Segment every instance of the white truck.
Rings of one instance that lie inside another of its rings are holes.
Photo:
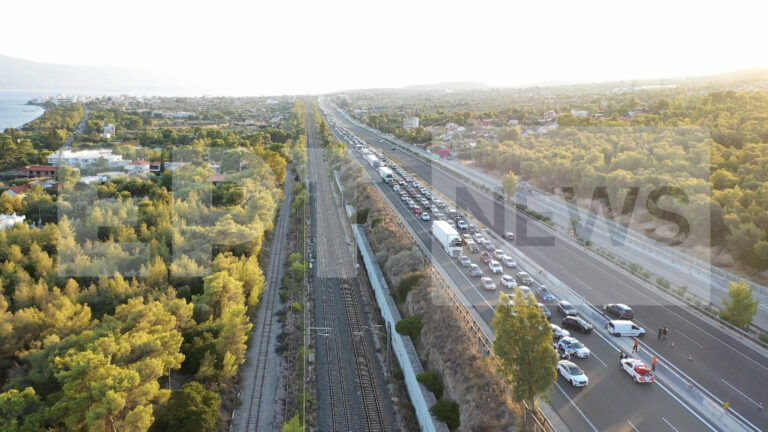
[[[383,180],[384,182],[389,184],[393,182],[393,173],[391,169],[387,167],[379,167],[378,171],[380,176]]]
[[[458,232],[445,221],[435,221],[432,225],[432,230],[433,234],[441,244],[448,255],[452,257],[458,257],[462,251],[462,242]]]
[[[625,357],[620,359],[620,364],[623,370],[630,375],[635,383],[652,383],[655,381],[655,377],[650,368],[640,360],[632,357]]]
[[[380,164],[379,160],[375,155],[371,154],[367,154],[364,158],[369,165],[374,168],[378,168]]]

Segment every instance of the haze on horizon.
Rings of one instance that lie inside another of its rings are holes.
[[[222,0],[206,6],[178,0],[106,2],[90,0],[13,2],[3,6],[4,24],[0,28],[0,54],[46,63],[139,68],[176,76],[190,91],[202,94],[248,95],[324,93],[356,88],[398,87],[428,83],[474,81],[503,87],[548,82],[588,82],[706,75],[768,65],[764,47],[763,21],[768,8],[758,2],[736,0],[727,4],[707,4],[691,0],[669,2],[654,0],[638,3],[607,1],[572,2],[560,1],[515,3],[480,0],[470,4],[428,0],[419,2],[398,0],[373,4],[350,0],[249,2]]]

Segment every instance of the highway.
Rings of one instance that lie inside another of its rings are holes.
[[[514,231],[519,238],[517,248],[548,272],[579,293],[590,303],[596,305],[619,302],[631,305],[635,310],[636,322],[648,330],[649,334],[642,342],[641,352],[654,352],[660,359],[660,368],[675,366],[690,377],[697,392],[710,392],[714,401],[731,403],[731,415],[741,419],[754,430],[762,430],[768,427],[765,411],[758,409],[758,403],[768,402],[767,367],[768,361],[763,351],[735,338],[733,334],[692,313],[672,299],[589,253],[522,214],[428,163],[405,152],[381,145],[379,138],[335,113],[334,119],[362,139],[377,147],[398,164],[423,180],[495,232]],[[660,385],[641,387],[633,384],[628,376],[618,369],[618,350],[613,345],[628,347],[628,338],[605,338],[598,334],[579,337],[594,353],[596,357],[580,362],[590,377],[590,387],[576,391],[559,380],[559,389],[552,395],[554,408],[574,430],[708,430],[706,426]],[[463,272],[455,267],[452,274],[486,321],[490,320],[497,293],[484,293],[465,277]],[[667,326],[671,332],[668,341],[660,341],[654,336],[659,326]],[[449,258],[443,257],[448,268],[453,264]],[[552,322],[559,322],[559,315],[554,312]],[[325,104],[326,111],[333,112],[329,105]],[[402,205],[398,196],[395,205]]]

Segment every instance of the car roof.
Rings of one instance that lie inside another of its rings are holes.
[[[562,360],[558,361],[558,364],[561,364],[565,366],[572,367],[577,367],[578,369],[578,365],[568,360]]]
[[[561,305],[572,305],[569,301],[565,300],[560,300],[559,303]]]
[[[634,322],[630,320],[610,320],[609,322],[614,325],[619,324],[634,325]]]

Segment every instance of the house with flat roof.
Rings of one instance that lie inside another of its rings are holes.
[[[48,156],[48,165],[57,166],[62,164],[80,168],[84,168],[103,157],[106,160],[110,168],[121,168],[130,162],[127,160],[123,160],[122,155],[114,154],[111,149],[89,149],[85,150],[61,150]]]
[[[11,215],[4,214],[0,215],[0,231],[2,231],[24,222],[26,216],[23,215],[19,216],[14,213]]]

